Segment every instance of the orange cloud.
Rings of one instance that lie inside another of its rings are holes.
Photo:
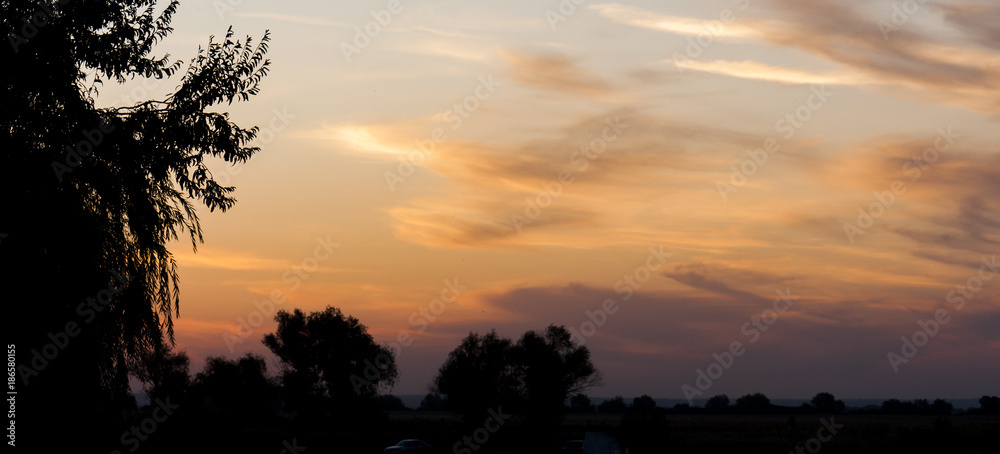
[[[607,81],[582,68],[573,61],[565,57],[537,55],[528,55],[508,51],[503,54],[512,76],[517,83],[553,92],[562,92],[574,95],[592,97],[605,100],[627,100],[630,96]]]
[[[1000,64],[1000,55],[993,50],[948,42],[923,32],[917,24],[907,23],[885,35],[878,25],[879,18],[859,11],[848,3],[811,0],[770,0],[768,12],[780,12],[786,19],[759,16],[740,17],[709,34],[716,37],[752,39],[799,50],[842,67],[836,71],[823,73],[776,66],[754,61],[699,61],[695,57],[670,60],[678,67],[734,77],[790,84],[831,84],[859,86],[883,94],[928,102],[953,104],[991,115],[1000,114]],[[661,15],[637,8],[618,5],[598,5],[592,7],[613,21],[639,27],[692,36],[706,33],[705,21]],[[949,23],[956,25],[976,41],[996,44],[997,26],[979,19],[996,7],[967,8],[942,7],[942,13]]]

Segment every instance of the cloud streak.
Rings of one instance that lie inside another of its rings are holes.
[[[1000,112],[1000,65],[995,64],[1000,56],[992,49],[975,48],[936,39],[912,24],[905,24],[887,40],[877,25],[878,18],[863,12],[844,2],[772,0],[767,3],[767,12],[781,11],[779,16],[741,18],[736,22],[724,26],[709,34],[717,37],[767,43],[784,48],[798,50],[844,68],[835,72],[821,73],[771,65],[754,61],[699,61],[695,59],[676,59],[673,63],[678,67],[734,77],[787,84],[833,84],[863,87],[881,93],[928,102],[945,102],[992,115]],[[612,21],[638,27],[691,36],[706,34],[705,21],[663,15],[633,7],[618,5],[597,5],[591,7]],[[994,7],[981,6],[972,9],[943,7],[942,13],[947,22],[961,29],[977,43],[996,43],[997,27],[978,18],[988,17],[975,12],[987,12]],[[882,87],[902,87],[902,91]]]

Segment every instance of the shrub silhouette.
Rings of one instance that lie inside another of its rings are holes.
[[[721,394],[709,398],[705,405],[705,409],[709,411],[717,412],[726,410],[730,406],[730,401],[729,397],[725,394]]]
[[[602,402],[597,407],[598,413],[607,414],[622,414],[627,411],[628,407],[622,396],[616,396]]]
[[[360,418],[351,418],[351,413],[378,409],[375,399],[379,390],[390,389],[398,377],[394,352],[386,347],[376,344],[364,325],[356,318],[344,315],[340,309],[329,306],[324,310],[306,315],[297,308],[292,313],[282,310],[274,317],[278,324],[276,332],[264,336],[263,342],[282,362],[281,380],[287,408],[306,418],[313,418],[328,414],[340,416],[349,421],[360,421]]]
[[[517,342],[498,336],[495,331],[482,335],[471,333],[451,352],[435,378],[433,391],[447,397],[452,409],[460,413],[470,422],[478,421],[489,410],[503,406],[504,411],[520,413],[531,427],[547,427],[558,421],[565,409],[564,403],[571,394],[585,390],[599,381],[599,375],[590,360],[589,349],[573,342],[569,333],[563,326],[550,326],[543,332],[527,331]]]

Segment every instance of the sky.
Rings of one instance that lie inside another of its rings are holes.
[[[177,348],[187,351],[197,372],[208,355],[265,354],[273,372],[280,366],[259,340],[275,329],[274,310],[320,311],[331,305],[363,322],[376,341],[394,347],[401,375],[394,394],[424,394],[447,355],[468,333],[495,331],[515,339],[528,330],[563,324],[590,350],[604,381],[588,394],[677,398],[762,392],[773,398],[807,398],[822,390],[843,398],[965,398],[997,393],[1000,359],[1000,281],[995,256],[1000,250],[1000,133],[996,128],[1000,105],[1000,4],[982,1],[925,2],[761,0],[609,3],[586,0],[438,1],[266,2],[262,0],[183,1],[174,19],[174,31],[155,51],[188,62],[213,34],[221,38],[231,24],[238,38],[270,31],[271,72],[250,102],[219,106],[241,125],[259,125],[261,153],[242,166],[212,165],[217,180],[236,187],[237,205],[225,213],[200,210],[205,242],[194,253],[189,242],[171,243],[182,277],[180,315],[175,321]],[[99,103],[119,105],[162,96],[177,86],[174,79],[105,87]]]

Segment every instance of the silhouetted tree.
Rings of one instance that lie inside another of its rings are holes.
[[[739,411],[754,413],[765,412],[771,408],[770,400],[763,393],[755,393],[753,394],[749,394],[739,397],[736,401],[735,406]]]
[[[730,403],[729,397],[725,394],[721,394],[712,397],[708,399],[705,406],[706,410],[715,411],[720,411],[724,410],[729,407]]]
[[[832,394],[825,392],[820,392],[813,397],[810,402],[813,407],[820,413],[839,414],[843,412],[846,406],[843,401],[836,399]]]
[[[574,413],[594,413],[597,409],[586,394],[576,394],[570,398],[569,412]]]
[[[901,401],[897,399],[888,399],[882,403],[879,408],[879,412],[885,414],[907,414],[936,415],[950,415],[953,410],[953,405],[945,400],[937,399],[932,403],[925,399],[916,399],[913,401]]]
[[[657,404],[651,396],[647,395],[642,395],[633,399],[632,408],[638,410],[646,411],[658,408],[657,407]]]
[[[409,410],[398,396],[392,395],[384,394],[376,397],[376,401],[383,410],[388,411],[396,411]]]
[[[616,396],[600,403],[597,407],[598,413],[607,414],[618,414],[625,413],[628,407],[622,396]]]
[[[366,327],[356,318],[344,315],[340,309],[328,306],[324,311],[311,313],[307,316],[297,308],[291,313],[281,310],[275,316],[278,326],[275,333],[264,335],[263,343],[282,361],[282,382],[287,404],[292,410],[309,413],[322,410],[325,403],[334,404],[342,415],[363,407],[372,408],[378,391],[391,389],[398,377],[394,352],[387,347],[376,344]]]
[[[952,404],[942,399],[935,399],[930,406],[930,410],[932,414],[937,415],[949,415],[953,412],[954,408]]]
[[[625,448],[638,454],[649,452],[662,452],[664,445],[668,444],[665,438],[667,430],[666,413],[665,409],[658,407],[654,399],[646,394],[633,399],[633,404],[627,410],[621,424],[621,438]]]
[[[76,450],[88,450],[80,445],[109,435],[116,446],[122,403],[129,400],[128,370],[140,367],[141,357],[172,337],[172,318],[179,310],[177,270],[167,243],[186,234],[194,244],[201,240],[201,228],[192,201],[199,200],[211,210],[233,206],[232,188],[218,185],[204,162],[210,156],[227,163],[244,162],[259,150],[249,146],[257,131],[233,124],[217,105],[250,97],[267,71],[267,33],[256,47],[234,40],[230,31],[220,43],[210,40],[176,81],[164,82],[178,73],[182,62],[151,54],[156,44],[171,32],[170,23],[179,3],[158,6],[155,0],[84,0],[64,1],[4,0],[2,9],[0,58],[5,69],[0,74],[0,194],[0,231],[5,235],[0,260],[3,287],[30,290],[31,299],[16,305],[6,319],[17,321],[16,344],[24,353],[21,395],[33,404],[21,408],[18,417],[62,428]],[[154,80],[175,91],[161,99],[98,108],[98,87],[105,81],[125,82],[134,78]],[[31,351],[51,343],[48,333],[66,333],[66,324],[76,323],[57,357],[31,364]],[[38,425],[25,425],[22,439],[56,440],[28,433]]]
[[[537,428],[554,424],[565,410],[564,403],[571,393],[583,391],[599,381],[599,375],[590,360],[589,348],[573,343],[569,332],[563,327],[551,325],[542,333],[530,331],[523,334],[516,344],[509,339],[499,337],[494,330],[485,335],[470,333],[456,349],[452,351],[440,369],[433,386],[434,391],[446,396],[453,409],[473,422],[489,409],[505,406],[506,411],[515,411],[524,415],[529,425]]]
[[[996,396],[992,396],[984,395],[979,400],[980,407],[979,409],[981,413],[988,414],[1000,414],[1000,397]]]
[[[451,409],[461,414],[470,421],[477,420],[490,409],[499,407],[506,404],[509,412],[512,405],[516,405],[519,395],[520,380],[517,367],[512,358],[513,342],[509,339],[500,337],[494,330],[484,335],[470,333],[448,356],[444,364],[440,367],[433,386],[433,392],[446,396]]]
[[[600,376],[590,360],[590,352],[585,346],[574,344],[566,327],[550,325],[542,334],[532,331],[525,332],[512,349],[511,361],[516,369],[518,392],[521,402],[519,410],[527,416],[528,423],[538,427],[549,427],[557,422],[564,412],[564,403],[571,394],[583,391],[600,382]]]
[[[277,384],[267,373],[266,361],[262,356],[249,353],[235,360],[211,356],[207,358],[204,370],[195,376],[193,386],[193,393],[200,397],[207,408],[224,413],[231,417],[249,419],[258,418],[267,413],[277,411]]]
[[[419,411],[444,411],[448,410],[448,404],[447,399],[436,393],[428,393],[423,398],[418,408]]]
[[[187,354],[183,351],[175,353],[168,347],[163,347],[144,355],[143,360],[145,367],[139,368],[136,375],[146,386],[145,390],[150,400],[171,398],[176,402],[185,398],[191,384],[190,370],[190,360]]]

